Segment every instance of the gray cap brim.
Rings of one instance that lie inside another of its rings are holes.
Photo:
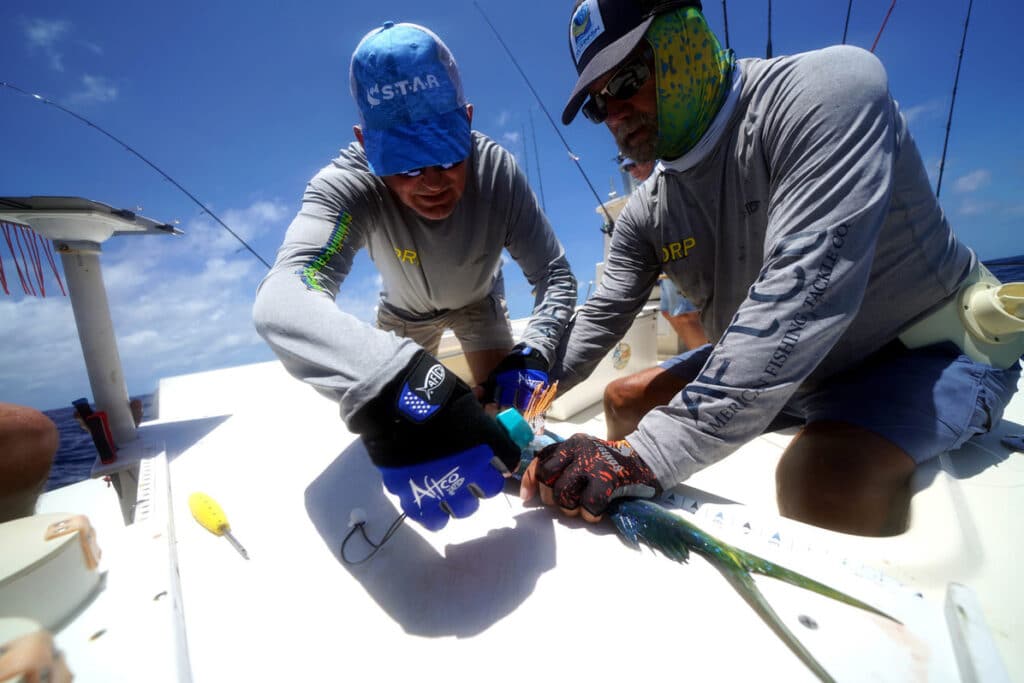
[[[655,17],[646,18],[642,23],[614,42],[605,47],[589,61],[584,70],[580,74],[562,115],[562,122],[564,126],[570,124],[577,114],[588,94],[587,90],[591,84],[604,74],[614,68],[624,60],[637,46]]]

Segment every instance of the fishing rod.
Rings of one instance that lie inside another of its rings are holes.
[[[722,0],[722,8],[723,16],[724,32],[725,40],[727,49],[731,49],[731,46],[729,36],[728,22],[727,5],[727,0]]]
[[[534,149],[534,158],[537,171],[538,183],[541,196],[542,209],[546,212],[546,203],[542,176],[539,152],[537,145],[537,139],[533,117],[531,108],[528,113],[529,115],[532,141]]]
[[[190,192],[155,164],[125,142],[103,128],[75,112],[60,104],[39,95],[24,90],[8,82],[0,81],[0,85],[10,89],[22,95],[56,108],[98,131],[121,146],[153,169],[182,192],[238,241],[254,256],[270,270],[271,265],[212,211]]]
[[[521,120],[520,122],[521,134],[524,163],[524,169],[528,184],[529,183],[530,173],[529,167],[530,163],[528,147],[528,139],[526,133],[525,126]]]
[[[848,5],[844,27],[842,40],[842,44],[845,45],[847,40],[848,28],[852,10],[852,6],[853,0],[849,0]]]
[[[767,33],[766,58],[772,58],[772,4],[771,0],[768,0]]]
[[[892,0],[892,1],[877,35],[870,50],[873,54],[875,50],[884,30],[896,4],[896,0]]]
[[[957,64],[949,112],[946,126],[943,150],[940,162],[936,193],[936,199],[940,194],[943,175],[950,133],[954,107],[958,86],[962,62],[965,50],[965,46],[973,0],[970,0],[964,26],[959,54]]]
[[[584,171],[579,161],[580,157],[573,152],[529,79],[504,40],[479,3],[474,0],[474,5],[480,13],[493,32],[524,80],[545,114],[568,153],[569,157],[576,165],[591,191],[597,200],[607,219],[609,233],[614,222],[611,216],[589,178]]]

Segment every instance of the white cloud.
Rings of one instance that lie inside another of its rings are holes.
[[[521,136],[519,132],[504,132],[501,137],[504,142],[508,144],[515,144],[520,142]]]
[[[81,79],[81,87],[67,97],[72,104],[105,103],[116,100],[119,92],[117,87],[104,77],[85,74]]]
[[[119,347],[130,352],[138,349],[147,350],[154,347],[159,339],[159,334],[156,330],[146,329],[119,337]]]
[[[224,212],[213,209],[216,214],[243,240],[248,243],[272,229],[280,229],[283,223],[291,217],[289,209],[282,204],[268,201],[258,201],[244,209],[230,209]],[[181,225],[193,247],[207,256],[231,256],[240,249],[245,250],[244,246],[209,215],[204,215]]]
[[[970,193],[975,191],[988,184],[991,179],[991,173],[985,169],[979,169],[957,179],[954,184],[954,190],[959,193]]]
[[[497,127],[504,127],[508,124],[511,119],[511,113],[506,110],[502,110],[498,116],[497,121]]]
[[[923,104],[910,107],[901,110],[908,123],[913,123],[918,120],[926,118],[935,113],[940,112],[944,103],[940,100],[932,100]]]
[[[251,325],[251,308],[256,287],[266,268],[247,253],[237,256],[238,241],[219,237],[224,230],[207,219],[195,222],[199,229],[178,238],[160,235],[114,238],[102,246],[101,267],[120,355],[130,394],[153,392],[160,377],[270,359],[272,355]],[[0,386],[5,388],[0,399],[46,408],[59,407],[82,395],[91,395],[69,298],[61,297],[48,272],[48,291],[57,290],[46,299],[20,296],[0,297]],[[245,208],[225,210],[224,217],[235,230],[249,239],[272,227],[280,229],[287,216],[285,206],[260,200]],[[9,264],[9,254],[0,254]]]
[[[70,41],[73,26],[69,21],[34,18],[23,21],[24,35],[31,49],[42,52],[48,60],[52,69],[59,72],[65,71],[64,62],[64,52],[69,40],[79,51],[84,50],[96,55],[103,55],[103,49],[100,45],[80,38]],[[85,74],[81,77],[78,89],[67,96],[67,101],[72,104],[104,103],[116,100],[118,95],[118,88],[106,77]]]
[[[996,207],[990,202],[984,202],[978,201],[968,198],[961,202],[959,209],[959,214],[967,216],[976,216],[986,214],[992,212]]]
[[[49,59],[51,68],[57,71],[63,71],[63,56],[59,48],[60,39],[70,30],[71,26],[70,22],[59,20],[31,19],[25,22],[25,35],[31,47],[41,50]]]
[[[101,264],[104,282],[109,291],[123,292],[137,291],[143,288],[151,276],[153,264],[147,259],[131,259],[117,260],[109,263],[101,257]]]
[[[0,386],[4,389],[0,400],[17,401],[18,396],[36,391],[41,387],[58,386],[70,376],[79,375],[84,376],[81,359],[81,352],[71,308],[66,298],[59,296],[59,288],[57,295],[44,298],[0,299],[0,349]],[[78,396],[68,397],[68,403]]]
[[[128,391],[134,395],[155,391],[160,378],[274,359],[273,353],[252,327],[251,312],[256,288],[266,269],[208,216],[185,223],[183,237],[159,235],[115,238],[104,244],[101,266]],[[0,400],[17,402],[43,409],[64,406],[80,396],[91,396],[71,306],[47,272],[48,299],[21,297],[19,284],[15,297],[0,296]],[[338,299],[339,308],[363,321],[372,322],[383,281],[365,252],[360,253]],[[292,211],[282,203],[261,200],[242,208],[227,209],[221,215],[229,226],[248,240],[272,230],[281,235]],[[10,258],[5,249],[0,255],[9,274]]]

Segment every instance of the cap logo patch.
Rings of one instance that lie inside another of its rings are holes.
[[[382,85],[377,82],[367,90],[366,97],[367,101],[371,107],[376,107],[384,101],[393,99],[397,96],[405,96],[425,90],[442,87],[436,76],[432,74],[427,74],[422,77],[416,77]]]
[[[574,14],[570,23],[570,42],[572,46],[574,58],[577,64],[585,51],[605,30],[603,20],[597,0],[587,0],[579,6]]]

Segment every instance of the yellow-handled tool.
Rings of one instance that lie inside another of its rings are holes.
[[[228,540],[245,559],[249,559],[247,552],[231,533],[227,518],[223,510],[217,502],[205,493],[195,492],[189,496],[189,507],[194,517],[202,526],[218,536],[224,535]]]

